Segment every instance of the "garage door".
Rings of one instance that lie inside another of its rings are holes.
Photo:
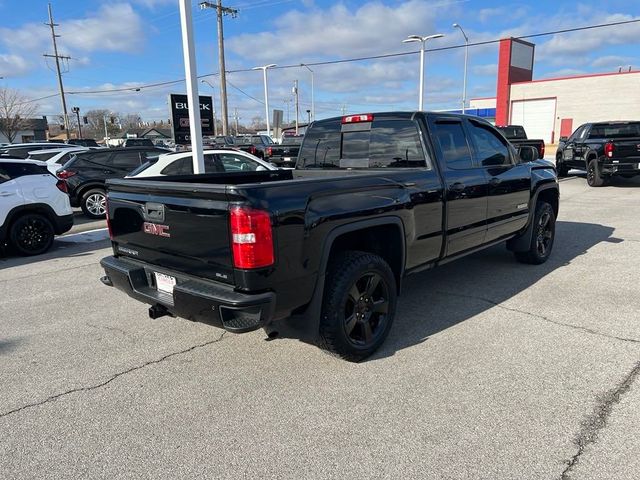
[[[554,126],[554,120],[556,104],[556,98],[552,99],[542,99],[522,100],[512,101],[511,118],[511,124],[518,125],[523,125],[529,138],[536,139],[544,139],[546,143],[551,143]]]

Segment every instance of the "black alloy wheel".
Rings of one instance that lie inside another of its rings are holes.
[[[563,178],[568,176],[569,168],[564,165],[564,160],[563,162],[562,158],[560,154],[556,159],[556,167],[557,173],[559,178]]]
[[[345,332],[349,341],[356,346],[369,346],[373,344],[385,329],[388,318],[389,302],[388,286],[379,274],[374,272],[367,272],[354,282],[346,300],[343,315]]]
[[[555,235],[555,212],[550,204],[544,201],[538,201],[536,206],[535,215],[533,221],[533,230],[529,250],[521,252],[514,252],[517,260],[523,263],[539,265],[547,261],[552,251]]]
[[[12,246],[22,255],[37,255],[46,252],[51,246],[53,242],[55,232],[51,223],[47,218],[39,214],[26,214],[19,218],[12,224],[10,232],[10,238]]]
[[[356,362],[365,359],[380,347],[386,338],[393,322],[397,300],[397,292],[395,276],[386,261],[378,255],[359,251],[347,251],[337,254],[332,260],[329,266],[323,299],[320,327],[321,346],[330,352],[346,360]]]
[[[536,248],[540,257],[544,257],[550,249],[553,239],[552,218],[553,212],[546,209],[540,216],[536,228]]]
[[[600,173],[600,169],[596,158],[589,161],[587,169],[587,182],[589,186],[594,187],[599,187],[604,184],[604,180]]]

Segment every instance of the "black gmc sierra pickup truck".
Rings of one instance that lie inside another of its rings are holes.
[[[552,250],[560,195],[554,165],[534,158],[534,148],[524,147],[519,154],[492,125],[476,117],[452,114],[419,112],[395,112],[344,116],[314,122],[306,133],[295,170],[196,175],[108,181],[108,225],[114,253],[100,261],[106,273],[100,280],[151,306],[149,316],[175,315],[192,320],[208,322],[235,333],[264,328],[269,336],[285,335],[316,343],[345,359],[357,362],[372,354],[384,341],[392,325],[402,278],[505,240],[519,261],[532,264],[546,262]]]
[[[605,184],[608,179],[617,175],[630,178],[640,174],[640,121],[628,122],[610,122],[590,123],[582,125],[576,129],[570,137],[561,137],[556,156],[556,168],[560,177],[567,176],[570,168],[587,170],[587,182],[589,186],[599,187]]]
[[[543,160],[545,153],[545,142],[541,139],[529,139],[524,127],[519,125],[508,125],[504,126],[496,126],[505,136],[514,147],[530,146],[537,149],[539,158]]]

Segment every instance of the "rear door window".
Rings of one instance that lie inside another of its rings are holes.
[[[462,124],[460,121],[451,120],[453,121],[435,121],[435,137],[441,152],[444,162],[448,168],[457,170],[474,168],[474,166],[470,150]]]
[[[112,166],[117,168],[128,169],[130,170],[137,167],[142,163],[141,158],[142,151],[132,151],[128,152],[119,152],[115,153],[113,157],[111,162]]]
[[[226,153],[222,154],[217,154],[218,159],[221,166],[225,172],[255,171],[260,165],[260,164],[241,155],[230,153]]]

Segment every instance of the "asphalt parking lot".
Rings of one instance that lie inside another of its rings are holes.
[[[334,358],[309,345],[288,339],[266,342],[261,331],[243,335],[224,334],[221,330],[177,318],[149,319],[144,305],[100,284],[98,260],[109,253],[103,230],[56,242],[56,247],[43,257],[0,259],[0,433],[0,469],[3,478],[404,478],[479,479],[637,479],[640,468],[640,308],[638,261],[640,254],[640,180],[617,180],[611,187],[589,188],[581,176],[561,180],[561,204],[553,257],[543,266],[520,265],[502,245],[407,279],[395,324],[385,345],[371,360],[355,365]]]

